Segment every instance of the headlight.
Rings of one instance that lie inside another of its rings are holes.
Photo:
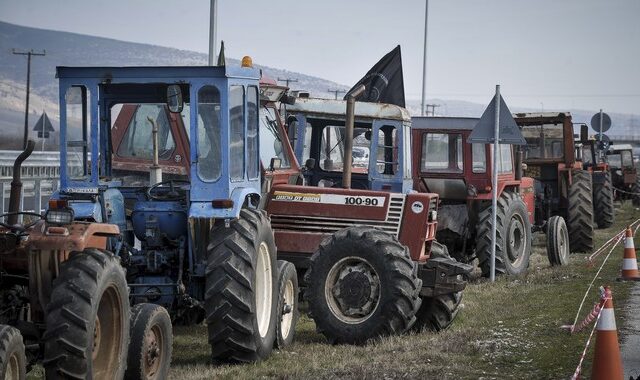
[[[73,209],[69,208],[61,208],[59,209],[50,209],[46,212],[45,217],[45,221],[50,224],[57,225],[64,225],[72,223],[74,219],[74,213]]]

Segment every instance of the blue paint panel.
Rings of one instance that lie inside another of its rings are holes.
[[[179,202],[165,201],[149,201],[145,202],[137,202],[132,213],[132,221],[134,232],[137,238],[142,241],[146,240],[146,233],[147,227],[157,229],[169,239],[177,239],[181,236],[185,236],[187,232],[187,216],[185,208]]]
[[[126,231],[126,218],[124,200],[123,194],[116,188],[108,188],[103,194],[106,212],[107,214],[107,222],[112,224],[116,224],[119,228],[121,232]]]
[[[99,223],[103,222],[102,210],[100,205],[98,202],[76,201],[70,201],[69,205],[74,211],[74,218],[77,220],[90,220],[95,221]]]

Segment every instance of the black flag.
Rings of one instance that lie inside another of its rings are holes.
[[[371,68],[368,72],[349,92],[353,91],[357,87],[361,84],[364,84],[366,88],[364,92],[355,99],[358,101],[395,104],[405,108],[404,86],[402,70],[401,51],[400,45],[387,54]]]

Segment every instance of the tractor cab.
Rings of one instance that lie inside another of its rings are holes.
[[[407,110],[396,105],[361,102],[356,102],[355,111],[355,121],[352,156],[351,187],[357,189],[380,190],[406,193],[411,190],[410,135],[410,117]],[[309,185],[323,187],[342,187],[343,156],[345,149],[345,101],[308,98],[297,98],[295,104],[287,107],[287,120],[288,134],[299,162],[305,163],[305,176]]]
[[[412,117],[412,136],[414,144],[413,167],[414,189],[423,192],[434,192],[440,194],[443,203],[458,203],[467,201],[491,199],[493,144],[467,143],[468,138],[479,119],[459,117]],[[521,182],[517,175],[512,144],[501,144],[498,151],[498,194],[501,194],[505,187],[519,186]]]
[[[157,120],[159,144],[160,148],[158,163],[162,170],[164,179],[187,180],[191,169],[190,154],[190,131],[186,113],[179,114],[170,112],[166,104],[122,104],[112,112],[113,125],[111,131],[113,149],[112,166],[112,174],[128,183],[143,183],[148,180],[148,172],[153,163],[152,145],[148,144],[151,132],[147,118],[149,114]],[[267,193],[273,184],[285,183],[294,184],[303,182],[299,166],[286,137],[278,109],[279,102],[291,102],[293,98],[287,95],[288,87],[279,86],[271,79],[263,76],[260,80],[260,99],[259,122],[260,147],[259,152],[262,171],[261,182],[261,194]]]
[[[633,147],[629,144],[616,144],[610,146],[606,154],[608,164],[610,168],[615,195],[617,199],[632,199],[635,206],[640,205],[640,178],[638,178],[637,171],[634,161],[633,154]]]
[[[110,241],[109,249],[120,255],[126,266],[133,302],[154,302],[167,307],[174,319],[203,319],[197,306],[204,298],[204,281],[209,231],[218,221],[227,224],[239,217],[242,208],[258,206],[261,195],[260,162],[258,148],[260,111],[259,70],[247,67],[58,67],[61,121],[61,184],[59,192],[53,195],[77,220],[116,224],[122,237]]]

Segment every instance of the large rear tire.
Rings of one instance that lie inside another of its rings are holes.
[[[495,274],[521,275],[528,269],[532,240],[530,222],[526,205],[518,194],[510,191],[503,191],[497,202],[495,257]],[[491,204],[489,203],[480,211],[478,224],[476,254],[479,260],[479,264],[483,277],[489,277],[491,269],[491,248],[493,244],[491,233]]]
[[[560,216],[553,216],[548,220],[546,233],[547,237],[546,245],[548,258],[551,265],[554,266],[559,266],[568,264],[570,250],[569,243],[568,230],[564,219]]]
[[[21,334],[16,328],[6,325],[0,325],[0,379],[7,380],[24,380],[26,377],[26,363],[25,348]]]
[[[46,378],[101,379],[122,379],[126,368],[129,339],[130,311],[126,278],[118,258],[110,252],[87,247],[84,251],[72,253],[68,259],[60,265],[59,275],[54,281],[50,300],[46,312],[46,330],[43,336],[44,344],[44,365],[46,372]]]
[[[629,191],[633,194],[631,194],[632,204],[634,206],[640,206],[640,175],[639,175],[635,183],[631,186],[631,190]]]
[[[403,333],[415,323],[415,315],[421,304],[419,294],[422,283],[417,274],[417,265],[411,260],[408,249],[389,233],[369,227],[357,226],[343,229],[335,233],[323,241],[310,260],[310,266],[305,275],[306,290],[305,297],[309,304],[309,315],[314,319],[318,331],[324,335],[330,343],[362,344],[373,338],[385,335],[394,335]]]
[[[207,260],[205,306],[209,340],[212,350],[212,358],[214,362],[225,362],[242,363],[259,361],[268,357],[273,349],[276,334],[277,302],[277,281],[276,250],[269,220],[264,211],[243,209],[238,219],[232,221],[227,228],[222,222],[212,228]]]
[[[601,229],[610,227],[614,224],[615,216],[615,211],[613,201],[614,197],[610,171],[604,172],[593,172],[593,193],[594,217],[597,227]]]
[[[293,343],[297,322],[299,318],[298,301],[298,296],[299,290],[297,273],[295,267],[292,263],[281,260],[277,260],[278,270],[278,286],[279,290],[278,301],[278,311],[276,329],[276,348],[281,349],[288,347]]]
[[[433,297],[422,297],[422,304],[416,315],[416,322],[412,328],[418,331],[424,329],[437,332],[447,329],[454,321],[459,311],[462,298],[462,291],[446,294]],[[449,254],[446,246],[434,241],[431,250],[431,259],[440,257],[451,258]]]
[[[582,170],[577,170],[572,173],[573,182],[568,191],[567,225],[569,233],[569,244],[571,252],[589,252],[593,250],[594,244],[593,237],[594,233],[592,185],[592,181],[591,176],[588,171]]]
[[[173,340],[171,319],[166,309],[162,306],[148,303],[136,304],[132,309],[131,324],[131,341],[129,349],[128,362],[125,378],[129,380],[159,380],[167,378],[172,354],[172,344]]]

